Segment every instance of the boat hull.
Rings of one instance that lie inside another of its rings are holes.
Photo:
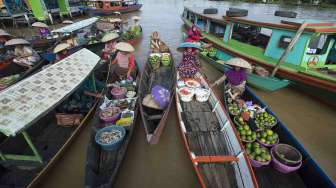
[[[173,55],[169,52],[171,55],[171,63],[170,67],[163,67],[163,70],[168,69],[168,74],[162,74],[158,73],[158,76],[154,77],[153,82],[160,85],[164,86],[169,89],[171,93],[170,92],[171,97],[168,105],[165,110],[157,110],[151,109],[142,105],[142,100],[146,94],[150,93],[150,89],[148,87],[149,84],[151,84],[151,76],[156,74],[159,70],[153,71],[148,62],[146,62],[144,70],[142,74],[140,84],[140,88],[141,96],[139,102],[140,109],[140,113],[142,118],[142,122],[147,136],[147,140],[149,144],[153,145],[158,143],[161,135],[166,124],[168,116],[175,94],[176,73],[175,68],[175,64],[173,59]],[[158,120],[148,120],[148,116],[155,115],[161,118]]]

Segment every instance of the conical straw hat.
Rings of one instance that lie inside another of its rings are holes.
[[[202,47],[197,44],[190,42],[184,42],[182,43],[181,43],[177,49],[177,50],[181,52],[182,50],[183,52],[184,48],[192,48],[199,49],[200,51],[201,48]]]
[[[105,34],[101,40],[101,42],[107,42],[118,38],[120,36],[116,33],[110,32],[112,33],[109,33]]]
[[[135,20],[140,20],[140,17],[138,16],[133,16],[132,19]]]
[[[110,19],[109,23],[110,22],[112,23],[117,22],[121,22],[123,21],[119,18],[113,18],[115,19]]]
[[[115,48],[120,51],[127,52],[131,52],[135,51],[134,47],[130,44],[125,42],[120,42],[116,44]]]
[[[70,48],[70,44],[66,43],[60,43],[62,44],[58,44],[54,49],[53,52],[56,53],[60,52],[66,49]]]
[[[241,58],[233,58],[229,60],[224,63],[230,65],[238,67],[240,67],[248,69],[252,69],[252,68],[249,62],[248,62]]]
[[[7,36],[8,37],[12,35],[8,33],[3,30],[0,30],[0,36]]]
[[[46,24],[41,22],[36,22],[32,24],[33,27],[37,27],[46,28],[50,27]]]
[[[6,42],[5,45],[6,46],[16,45],[23,44],[29,44],[29,42],[23,39],[17,38],[13,39],[12,39]]]
[[[74,22],[70,20],[65,20],[61,23],[64,24],[73,24]]]

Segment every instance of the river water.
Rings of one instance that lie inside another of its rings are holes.
[[[130,144],[127,155],[118,175],[118,179],[115,188],[152,187],[170,188],[174,187],[193,188],[200,187],[184,147],[177,125],[176,110],[174,104],[169,115],[168,122],[159,143],[154,146],[149,146],[139,120],[133,138]],[[324,105],[289,87],[273,93],[268,93],[260,91],[255,91],[266,102],[306,148],[333,180],[336,181],[335,159],[336,153],[336,125],[336,109]],[[259,4],[223,2],[216,2],[201,0],[186,1],[176,0],[145,0],[141,11],[125,15],[129,18],[134,15],[140,15],[144,33],[142,42],[137,47],[136,54],[139,62],[143,65],[146,61],[149,45],[149,36],[154,31],[158,31],[162,40],[173,50],[175,61],[179,62],[182,55],[175,50],[182,39],[182,23],[180,16],[183,10],[183,5],[221,8],[236,7],[245,8],[250,11],[259,12],[266,16],[279,9],[292,10],[298,12],[300,18],[313,18],[336,19],[336,11],[326,9],[320,10],[316,7],[306,8]],[[64,156],[41,184],[40,187],[84,187],[84,172],[86,156],[86,147],[89,136],[89,128],[87,127]],[[221,75],[218,71],[204,63],[203,70],[209,80],[214,80]]]

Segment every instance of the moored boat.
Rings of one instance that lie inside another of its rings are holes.
[[[212,43],[215,48],[219,49],[222,53],[217,55],[219,59],[228,55],[243,58],[254,64],[259,65],[269,70],[273,70],[280,59],[282,54],[294,38],[294,36],[304,20],[292,18],[281,18],[271,16],[263,21],[259,20],[251,13],[246,17],[230,17],[226,16],[222,17],[223,11],[216,14],[203,14],[202,9],[185,7],[182,18],[188,28],[194,24],[202,30],[206,42]],[[334,26],[335,21],[316,21],[307,20],[306,25],[294,46],[293,50],[289,51],[287,57],[277,72],[278,76],[313,87],[323,89],[329,92],[336,93],[336,78],[333,76],[322,71],[324,69],[335,70],[335,37],[336,29]]]
[[[176,80],[176,74],[175,65],[174,61],[173,56],[169,49],[166,49],[166,51],[162,53],[150,53],[147,61],[143,70],[140,83],[140,101],[139,99],[140,112],[142,119],[142,123],[144,127],[147,137],[148,143],[153,144],[157,144],[167,121],[168,116],[172,102],[174,97]],[[164,96],[160,99],[164,101],[162,102],[162,106],[158,105],[152,97],[154,95],[152,94],[159,95],[159,94]],[[167,92],[170,94],[166,96]]]
[[[94,111],[97,102],[96,98],[88,96],[86,98],[83,93],[87,91],[96,91],[96,83],[91,82],[90,76],[96,67],[100,58],[95,54],[86,49],[82,49],[61,61],[41,71],[1,92],[0,99],[1,112],[0,131],[2,132],[1,141],[1,164],[0,181],[2,186],[7,187],[32,187],[36,185],[56,162],[75,138],[86,123],[89,117]]]
[[[87,5],[82,9],[86,12],[87,12],[92,15],[97,15],[104,16],[113,14],[116,12],[125,13],[139,10],[142,6],[142,4],[139,4],[138,1],[134,0],[120,0],[122,1],[116,0],[103,0],[99,1],[95,0],[87,0],[83,2]]]
[[[237,128],[242,125],[240,123],[246,120],[238,121],[234,118],[239,116],[242,111],[249,111],[251,118],[251,120],[246,122],[248,126],[252,129],[252,132],[259,129],[272,130],[273,134],[276,134],[278,138],[277,144],[265,144],[258,136],[255,142],[260,143],[260,144],[269,148],[270,152],[274,151],[275,146],[285,144],[294,147],[300,154],[300,160],[297,164],[291,165],[284,163],[279,164],[278,159],[275,155],[272,155],[272,162],[269,163],[260,167],[254,167],[253,170],[259,185],[259,187],[328,187],[334,187],[333,181],[329,178],[304,147],[287,128],[285,125],[267,105],[248,87],[247,87],[241,99],[247,103],[253,103],[248,105],[249,110],[241,110],[236,115],[232,107],[233,102],[229,102],[229,95],[226,91],[224,94],[224,103],[225,107],[228,111],[232,110],[230,113],[231,121],[235,123]],[[261,114],[274,117],[274,122],[271,127],[265,127],[261,128],[257,120],[258,114]],[[245,142],[245,151],[251,157],[251,152],[247,148],[247,144],[251,144],[253,142]],[[243,136],[240,131],[239,137],[241,140]],[[250,112],[251,107],[255,108]],[[262,109],[265,109],[264,113]],[[254,157],[254,163],[256,160]],[[293,155],[290,157],[294,158]]]
[[[137,68],[133,76],[135,80],[130,82],[129,80],[123,80],[119,82],[114,80],[110,76],[106,83],[107,84],[112,84],[114,88],[132,88],[131,90],[127,89],[127,93],[125,92],[117,98],[116,93],[112,96],[112,90],[107,87],[102,93],[104,98],[101,99],[93,118],[90,123],[91,128],[91,133],[87,151],[87,159],[85,171],[85,187],[112,187],[116,180],[116,176],[126,154],[128,146],[132,137],[135,127],[138,111],[138,105],[137,100],[139,91],[138,90],[138,86],[140,79],[140,75]],[[125,131],[122,137],[118,142],[118,144],[102,144],[101,142],[102,134],[105,129],[109,129],[113,123],[117,125],[111,127],[119,127]],[[103,112],[106,112],[107,109],[116,109],[108,116],[111,118],[104,118]],[[113,69],[110,65],[109,72]],[[125,113],[127,116],[123,117]]]
[[[258,187],[253,171],[247,156],[243,149],[242,143],[239,139],[235,128],[219,99],[216,96],[203,77],[200,77],[200,80],[181,80],[177,77],[179,87],[176,88],[176,103],[179,125],[182,137],[189,156],[200,183],[203,188],[207,187],[211,188],[218,187]],[[193,97],[195,91],[193,87],[200,87],[208,92],[207,96],[203,96],[195,101]],[[184,84],[179,84],[180,81]],[[186,82],[192,82],[192,84]]]

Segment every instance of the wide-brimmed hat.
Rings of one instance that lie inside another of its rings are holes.
[[[248,69],[252,69],[252,67],[250,63],[245,60],[241,58],[233,58],[229,60],[224,62],[225,64],[234,66],[239,67],[245,68]]]
[[[117,11],[113,13],[116,14],[121,15],[121,12]]]
[[[61,23],[64,24],[73,24],[74,22],[70,20],[65,20]]]
[[[200,51],[201,47],[201,46],[197,44],[190,42],[185,42],[181,43],[177,49],[179,51],[183,51],[185,47],[186,48],[190,48],[199,49]]]
[[[154,39],[159,39],[159,33],[156,31],[155,31],[151,34],[151,38]],[[157,36],[155,36],[153,35],[157,34]]]
[[[59,44],[55,47],[53,51],[54,53],[58,53],[66,49],[70,48],[70,44],[66,43],[61,43]]]
[[[19,38],[14,38],[16,39],[12,39],[6,42],[5,45],[5,46],[20,45],[25,45],[30,44],[29,42],[23,39]]]
[[[135,51],[134,47],[130,44],[126,42],[120,42],[116,44],[115,48],[120,51],[127,52],[131,52]]]
[[[114,23],[118,22],[122,22],[122,19],[118,18],[113,18],[109,20],[109,22]]]
[[[146,106],[147,107],[155,109],[161,110],[163,109],[159,106],[158,102],[157,104],[151,94],[149,94],[145,96],[142,101],[142,105]]]
[[[41,22],[36,22],[31,25],[34,27],[46,28],[50,27],[46,24]]]
[[[8,37],[12,36],[12,35],[3,30],[0,30],[0,37],[3,36]]]
[[[135,20],[140,20],[140,17],[138,16],[133,16],[132,19]]]
[[[120,36],[116,33],[113,32],[105,34],[101,40],[101,42],[107,42],[118,38]]]

